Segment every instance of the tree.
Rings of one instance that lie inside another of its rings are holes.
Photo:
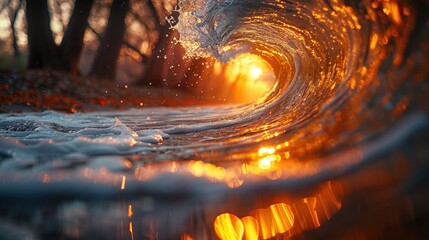
[[[18,46],[17,39],[16,27],[15,24],[20,10],[22,5],[22,0],[18,0],[18,1],[17,5],[15,9],[9,8],[10,23],[12,35],[12,47],[14,51],[14,55],[15,57],[19,57],[21,54]]]
[[[27,67],[30,69],[50,69],[71,72],[76,72],[78,59],[83,46],[83,38],[87,25],[88,17],[94,0],[76,0],[74,9],[67,28],[59,47],[55,43],[50,25],[50,18],[47,0],[26,0],[27,31],[28,41],[28,63]]]
[[[68,72],[77,73],[78,71],[77,66],[80,54],[82,50],[83,46],[84,35],[88,24],[88,20],[94,0],[76,0],[73,12],[70,19],[67,29],[64,35],[61,43],[59,47],[62,60],[64,70]]]
[[[50,26],[50,20],[47,0],[27,0],[26,3],[27,30],[28,44],[28,63],[27,67],[30,69],[60,69],[62,68],[58,50],[54,40]]]
[[[128,56],[138,56],[143,65],[154,67],[158,61],[145,61],[151,58],[149,50],[155,44],[154,29],[154,21],[160,32],[158,40],[157,49],[170,43],[172,38],[164,39],[164,35],[171,30],[165,25],[165,16],[171,15],[174,6],[178,2],[174,0],[154,0],[142,2],[138,0],[113,0],[111,4],[102,1],[95,4],[95,0],[74,0],[74,6],[67,24],[65,22],[62,4],[71,5],[73,0],[59,0],[52,6],[48,6],[48,0],[27,0],[26,9],[28,45],[28,69],[44,69],[57,70],[65,72],[78,73],[78,63],[84,44],[84,39],[91,38],[91,34],[84,36],[88,27],[96,37],[92,39],[99,42],[98,47],[95,51],[95,55],[93,63],[89,70],[90,75],[108,79],[114,79],[118,60],[121,53]],[[131,35],[127,33],[127,23],[134,27],[140,23],[145,40],[139,40],[135,30]],[[98,24],[99,15],[90,14],[101,9],[103,13],[100,17],[107,19],[107,25],[104,29],[104,24]],[[60,21],[61,27],[59,31],[57,22],[51,26],[51,16],[55,21]],[[62,37],[61,42],[57,45],[54,39],[58,41],[58,37]],[[131,5],[140,9],[130,11]],[[2,7],[13,6],[8,3],[4,3]],[[144,42],[147,47],[142,47]],[[150,71],[150,75],[154,73],[154,71]],[[96,19],[95,23],[92,18]],[[91,22],[91,27],[88,22]]]
[[[116,65],[117,61],[123,41],[124,34],[126,29],[125,22],[125,18],[129,8],[129,0],[114,0],[112,4],[107,27],[101,40],[91,71],[91,75],[95,75],[102,78],[114,79],[115,75]]]

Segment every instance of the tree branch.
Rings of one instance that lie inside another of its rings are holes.
[[[8,5],[9,7],[10,5],[12,1],[13,0],[9,0],[4,2],[3,3],[0,8],[0,13],[4,11]]]
[[[22,5],[22,0],[18,0],[17,6],[14,12],[13,13],[12,18],[10,18],[10,25],[12,33],[12,46],[14,50],[14,54],[16,57],[20,56],[20,52],[19,47],[17,43],[17,38],[16,33],[15,24],[17,17]]]
[[[140,52],[140,50],[124,39],[123,41],[123,45],[124,45],[128,48],[137,53],[142,59],[142,63],[146,62],[148,58],[149,57]],[[88,25],[88,29],[95,34],[98,40],[100,40],[102,37],[92,26]]]
[[[88,28],[91,32],[95,34],[98,40],[101,40],[102,37],[101,34],[100,34],[89,24],[88,23]]]
[[[140,52],[140,50],[128,42],[129,41],[124,40],[123,43],[126,47],[132,50],[138,54],[142,59],[142,63],[146,62],[146,61],[148,58],[149,57],[145,55]]]

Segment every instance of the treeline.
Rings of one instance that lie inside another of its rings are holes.
[[[176,82],[189,81],[181,79],[186,76],[194,76],[202,60],[184,60],[180,57],[184,54],[183,49],[173,43],[179,35],[171,30],[164,18],[166,14],[171,14],[175,0],[56,0],[7,0],[0,5],[0,12],[6,11],[10,22],[11,47],[15,56],[27,52],[27,69],[33,69],[52,70],[75,74],[82,74],[79,67],[85,45],[91,44],[93,60],[83,59],[88,65],[86,75],[107,79],[115,79],[117,66],[121,56],[128,56],[141,63],[145,67],[139,83],[154,86],[164,86],[170,84],[165,80],[171,76],[173,70],[177,80],[169,85],[181,86]],[[27,42],[26,46],[21,49],[18,43],[18,37],[26,34]],[[25,27],[17,29],[16,25],[20,12],[25,12],[22,16]],[[172,66],[182,66],[171,70]]]

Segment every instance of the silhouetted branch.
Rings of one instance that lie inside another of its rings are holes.
[[[123,46],[124,45],[139,55],[142,59],[142,63],[144,63],[148,58],[149,57],[140,52],[140,50],[136,47],[134,46],[126,40],[124,38],[123,42]],[[100,34],[91,26],[89,24],[88,29],[95,34],[98,40],[100,40],[102,38]]]
[[[16,21],[17,17],[22,5],[22,0],[18,0],[17,6],[11,18],[10,19],[10,23],[12,35],[12,46],[14,51],[14,55],[17,57],[20,56],[20,52],[19,47],[17,43],[17,38],[15,26]]]
[[[99,33],[89,24],[88,23],[88,28],[91,32],[95,34],[98,40],[101,40],[102,37],[100,33]]]
[[[124,40],[123,44],[128,48],[132,50],[138,54],[142,59],[142,63],[144,63],[148,58],[149,57],[141,53],[139,49],[128,42],[129,41]]]
[[[3,3],[0,7],[0,13],[5,10],[9,5],[10,7],[10,5],[12,1],[13,0],[9,0],[4,2]]]

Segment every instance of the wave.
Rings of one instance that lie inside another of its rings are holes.
[[[277,83],[265,98],[255,103],[238,106],[195,108],[137,110],[113,113],[98,113],[67,115],[52,112],[18,115],[3,114],[1,124],[2,146],[2,169],[6,170],[10,164],[16,167],[19,158],[34,161],[31,166],[49,161],[79,154],[86,158],[103,155],[118,155],[127,156],[137,154],[137,158],[152,159],[144,166],[153,164],[159,174],[165,171],[165,162],[187,164],[187,159],[211,162],[220,167],[230,165],[231,157],[240,164],[261,160],[258,151],[262,148],[274,149],[279,166],[273,169],[282,169],[285,160],[299,165],[305,162],[315,164],[314,169],[298,171],[304,176],[317,175],[324,166],[331,166],[328,160],[352,152],[361,152],[356,155],[348,155],[354,164],[366,154],[365,146],[384,140],[389,132],[398,132],[396,124],[405,121],[415,130],[424,127],[425,111],[408,111],[416,98],[428,90],[420,84],[427,80],[427,72],[424,67],[426,52],[418,52],[426,45],[422,39],[416,46],[409,47],[410,35],[421,30],[415,17],[420,13],[410,5],[401,2],[345,3],[338,1],[243,1],[233,0],[219,1],[185,0],[180,3],[179,24],[175,27],[181,34],[180,42],[191,56],[212,56],[222,61],[227,61],[244,52],[258,55],[270,63],[277,78]],[[342,160],[338,167],[344,168],[350,161]],[[400,141],[406,133],[397,135]],[[133,168],[142,164],[138,160]],[[292,177],[279,175],[282,179]],[[418,105],[426,105],[420,101]]]
[[[391,155],[400,151],[400,161],[410,161],[412,169],[417,170],[418,160],[427,158],[428,108],[428,55],[427,6],[424,2],[388,1],[348,1],[326,0],[304,1],[262,0],[182,0],[179,5],[179,24],[174,27],[180,32],[180,41],[190,57],[212,57],[222,62],[226,62],[244,53],[257,55],[271,65],[277,82],[264,98],[250,104],[207,107],[175,108],[154,108],[113,112],[99,112],[68,115],[54,112],[11,114],[0,114],[0,196],[4,199],[91,198],[115,199],[118,195],[132,197],[142,193],[160,198],[179,196],[206,198],[228,194],[233,191],[252,192],[260,189],[290,191],[344,176],[355,171],[361,171],[367,164],[379,161],[397,161]]]

